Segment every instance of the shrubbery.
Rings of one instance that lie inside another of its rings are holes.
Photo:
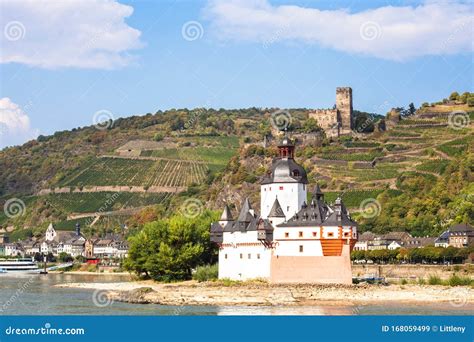
[[[210,265],[198,266],[193,274],[192,278],[200,282],[212,280],[216,280],[218,277],[218,266],[219,265],[215,264],[214,265]]]

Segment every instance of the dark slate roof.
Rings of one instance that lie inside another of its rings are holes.
[[[333,225],[337,226],[344,225],[356,226],[357,224],[356,222],[351,219],[347,210],[345,206],[340,198],[337,198],[334,206],[334,210],[328,217],[324,222],[325,225]],[[338,206],[340,206],[340,215],[338,215]]]
[[[250,202],[248,198],[246,198],[243,203],[242,208],[239,214],[237,221],[244,222],[249,222],[252,220],[253,216],[250,212],[250,211],[252,208]]]
[[[381,238],[387,240],[399,241],[406,240],[412,238],[411,234],[407,232],[401,231],[392,231],[394,232],[390,232],[383,235],[382,236]]]
[[[313,198],[311,201],[310,206],[303,202],[302,208],[291,219],[286,222],[277,226],[285,227],[298,226],[307,226],[322,225],[325,223],[326,217],[331,210],[323,201],[318,201]]]
[[[251,212],[252,208],[250,202],[247,197],[242,204],[242,208],[236,221],[230,221],[225,225],[223,229],[225,232],[246,231],[257,231],[257,225],[259,217]],[[217,229],[217,226],[214,227],[214,223],[211,227],[211,233],[213,229]]]
[[[225,207],[220,219],[220,221],[232,221],[233,219],[231,212],[228,206],[229,205],[225,205]]]
[[[261,184],[280,183],[301,183],[308,184],[307,174],[304,168],[295,162],[293,158],[285,158],[281,159],[274,159],[271,168],[271,172],[264,177]]]
[[[257,229],[260,230],[264,230],[268,232],[272,232],[274,230],[273,226],[268,219],[260,219],[258,220]]]
[[[318,199],[316,200],[322,199],[324,195],[321,189],[320,188],[319,184],[316,184],[315,190],[313,192],[313,198]]]
[[[437,243],[445,243],[449,241],[449,237],[450,233],[448,229],[447,231],[445,231],[434,241]]]
[[[285,217],[285,215],[277,198],[276,198],[268,216],[269,217]]]
[[[373,233],[369,231],[363,233],[358,237],[358,241],[362,241],[360,242],[367,241],[371,241],[375,239],[376,237],[377,236]]]
[[[453,226],[448,230],[451,232],[470,232],[474,230],[474,228],[468,224],[457,224]]]

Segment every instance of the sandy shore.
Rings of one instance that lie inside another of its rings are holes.
[[[94,283],[74,283],[60,284],[55,286],[69,288],[80,288],[106,291],[108,296],[114,300],[132,303],[151,303],[167,305],[313,305],[322,304],[347,305],[354,304],[359,305],[381,303],[424,303],[449,302],[456,306],[463,306],[467,304],[474,304],[474,289],[467,287],[430,286],[426,285],[390,285],[386,286],[362,284],[356,285],[311,285],[307,284],[293,285],[280,285],[260,283],[246,283],[229,286],[211,282],[199,283],[193,281],[169,284],[156,283],[152,281],[136,281],[132,282]]]

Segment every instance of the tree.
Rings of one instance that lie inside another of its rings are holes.
[[[454,101],[458,99],[459,97],[459,93],[457,92],[452,92],[449,98],[449,100]]]
[[[416,110],[416,108],[413,103],[410,103],[408,107],[408,114],[406,115],[410,116],[415,114]]]
[[[164,139],[164,135],[161,133],[156,133],[154,136],[153,140],[158,142],[163,140]]]
[[[148,277],[155,280],[166,281],[191,279],[191,270],[199,265],[216,263],[217,257],[217,247],[209,241],[209,230],[210,224],[218,219],[218,213],[206,210],[196,218],[189,218],[179,215],[175,215],[168,219],[160,220],[145,224],[144,228],[136,235],[129,239],[130,246],[128,258],[124,262],[124,268],[135,273],[140,276]]]
[[[473,107],[474,105],[474,96],[470,96],[469,98],[468,96],[467,103],[469,107]]]
[[[72,256],[65,252],[61,252],[58,256],[58,260],[61,262],[69,262],[73,261],[73,260]]]
[[[303,125],[303,129],[305,133],[310,133],[317,132],[321,131],[321,129],[318,125],[317,121],[313,118],[306,119]]]

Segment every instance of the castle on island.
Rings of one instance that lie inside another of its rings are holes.
[[[335,283],[352,284],[350,253],[357,240],[357,223],[352,220],[340,197],[331,206],[325,202],[323,193],[317,184],[308,201],[308,179],[305,169],[294,160],[295,146],[286,135],[278,146],[279,156],[273,160],[271,171],[262,179],[260,194],[260,215],[254,210],[248,198],[242,203],[238,217],[233,218],[229,206],[225,206],[220,220],[211,225],[211,240],[219,245],[219,278],[228,278],[236,280],[263,278],[275,283]]]

